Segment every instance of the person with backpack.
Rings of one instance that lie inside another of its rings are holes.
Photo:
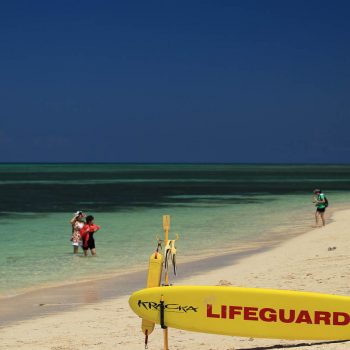
[[[328,206],[328,201],[326,197],[320,189],[316,189],[313,191],[315,198],[314,196],[314,201],[316,208],[315,216],[316,226],[318,226],[318,220],[320,216],[322,222],[322,226],[325,226],[325,216],[324,218],[325,211]]]

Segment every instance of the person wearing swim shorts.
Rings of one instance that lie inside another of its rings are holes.
[[[94,216],[90,215],[86,217],[86,223],[82,229],[81,228],[80,234],[82,238],[83,242],[83,246],[84,254],[86,257],[88,255],[88,251],[90,248],[91,252],[91,253],[94,257],[96,254],[96,249],[95,244],[94,233],[98,231],[101,227],[95,224],[94,223]]]
[[[319,218],[321,218],[322,224],[322,226],[325,226],[325,218],[324,216],[326,208],[326,203],[325,196],[320,189],[316,189],[313,191],[315,198],[314,200],[316,208],[315,217],[316,226],[318,226]]]
[[[79,247],[80,246],[82,245],[80,231],[84,226],[85,222],[84,221],[85,216],[82,211],[77,211],[74,215],[72,219],[71,218],[70,223],[72,226],[72,233],[71,240],[73,248],[73,253],[76,254],[78,253]]]

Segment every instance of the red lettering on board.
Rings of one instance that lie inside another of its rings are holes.
[[[213,313],[212,309],[212,305],[211,304],[207,304],[207,317],[214,318],[220,318],[220,314],[217,314]]]
[[[228,318],[232,320],[239,318],[248,321],[277,322],[302,324],[300,323],[320,325],[320,324],[338,326],[346,326],[350,324],[350,314],[346,312],[310,311],[304,310],[297,311],[293,309],[288,310],[282,309],[277,309],[266,307],[261,309],[256,307],[231,305],[221,305],[216,308],[218,312],[214,312],[213,304],[207,304],[207,318],[226,319]],[[186,310],[185,309],[184,305],[180,309]]]
[[[259,319],[256,314],[257,314],[258,308],[254,307],[244,307],[244,320],[256,321],[260,320]]]
[[[269,322],[276,322],[277,320],[276,310],[275,310],[271,308],[264,308],[260,310],[259,315],[259,316],[262,321]]]
[[[242,307],[240,306],[229,306],[229,318],[231,319],[235,319],[235,315],[240,315],[241,313]]]
[[[350,318],[349,314],[342,312],[334,312],[333,315],[333,324],[336,325],[348,325],[350,322]]]
[[[331,317],[331,313],[327,312],[319,311],[315,311],[315,324],[321,324],[321,322],[324,322],[325,325],[330,325],[331,323],[330,319]]]
[[[308,311],[306,310],[301,310],[295,322],[296,323],[303,323],[312,324],[312,321]]]
[[[289,310],[289,317],[286,317],[286,310],[282,309],[279,309],[279,318],[281,322],[286,323],[290,323],[294,322],[295,318],[296,312],[295,310]]]
[[[227,317],[227,306],[225,305],[221,305],[221,318],[226,319]]]

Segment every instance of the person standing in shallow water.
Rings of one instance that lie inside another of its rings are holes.
[[[86,256],[88,255],[88,251],[90,248],[91,252],[91,253],[94,257],[96,254],[96,250],[94,237],[94,233],[98,231],[101,227],[95,224],[94,223],[94,216],[90,215],[86,217],[86,223],[82,229],[81,228],[80,234],[83,241],[83,245],[84,255]]]
[[[326,208],[326,201],[325,196],[320,189],[316,189],[313,191],[314,195],[314,202],[316,207],[315,218],[316,226],[318,226],[319,217],[320,219],[321,217],[322,225],[323,226],[325,226],[325,218],[324,216]]]
[[[77,211],[74,215],[74,216],[70,221],[70,222],[72,226],[72,233],[71,240],[73,248],[73,254],[77,254],[79,250],[79,246],[81,245],[81,238],[80,231],[84,226],[85,224],[84,219],[85,215],[81,211]]]

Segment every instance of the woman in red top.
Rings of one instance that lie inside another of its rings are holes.
[[[94,233],[100,229],[100,226],[94,224],[94,216],[90,215],[86,217],[86,223],[82,229],[81,228],[80,234],[83,241],[83,245],[84,255],[86,256],[88,255],[88,251],[90,248],[91,252],[91,253],[94,257],[96,254],[96,250],[95,246]]]

